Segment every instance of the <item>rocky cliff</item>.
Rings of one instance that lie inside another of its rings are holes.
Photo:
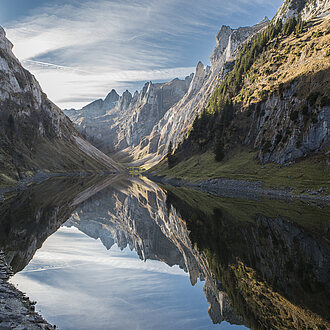
[[[231,62],[235,57],[235,52],[249,37],[265,27],[270,21],[266,18],[255,26],[232,29],[227,26],[223,26],[217,35],[217,45],[211,57],[212,67],[206,67],[199,61],[195,73],[183,81],[176,79],[168,83],[162,84],[147,83],[140,93],[136,92],[133,97],[127,90],[118,100],[117,104],[113,103],[109,105],[105,101],[97,100],[78,111],[68,110],[64,111],[73,121],[80,132],[104,151],[108,153],[116,153],[120,152],[124,155],[129,155],[131,161],[155,163],[166,154],[170,142],[176,147],[197,116],[207,104],[220,79],[228,70],[231,66]]]
[[[114,170],[118,168],[111,159],[95,148],[88,142],[83,139],[60,109],[47,98],[34,76],[24,69],[12,52],[13,46],[7,38],[4,30],[0,26],[0,78],[1,82],[0,91],[0,184],[13,183],[17,180],[33,173],[38,170],[61,171]]]
[[[240,147],[256,153],[260,163],[274,162],[280,164],[289,163],[316,154],[322,157],[322,163],[326,160],[329,147],[329,123],[330,119],[329,84],[329,31],[329,13],[305,22],[290,18],[283,24],[279,21],[274,22],[244,45],[239,52],[232,69],[223,79],[215,90],[207,106],[199,117],[195,119],[192,129],[180,145],[174,157],[178,163],[195,155],[209,151],[217,153],[220,161],[227,155],[227,159]]]
[[[193,76],[189,76],[184,80],[175,79],[169,82],[156,84],[150,82],[146,83],[140,92],[136,91],[133,96],[127,89],[120,97],[113,89],[104,100],[97,100],[79,110],[63,110],[72,120],[81,133],[103,151],[109,153],[116,153],[136,146],[141,143],[146,144],[145,136],[148,136],[153,128],[170,108],[182,98],[189,88]]]

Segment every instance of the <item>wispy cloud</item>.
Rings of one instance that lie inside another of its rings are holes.
[[[185,76],[190,73],[201,44],[207,39],[214,40],[214,34],[221,24],[232,22],[235,26],[239,17],[249,18],[240,25],[246,25],[257,13],[251,13],[251,8],[258,7],[270,10],[276,7],[275,1],[265,0],[238,0],[229,2],[225,0],[196,1],[180,0],[128,0],[124,2],[117,0],[80,1],[68,0],[66,5],[49,5],[38,8],[29,16],[19,21],[12,22],[6,27],[9,39],[15,44],[14,51],[19,60],[24,60],[24,65],[34,73],[40,81],[46,93],[62,107],[79,106],[76,102],[58,102],[62,99],[77,99],[78,95],[98,95],[102,97],[111,88],[118,88],[120,93],[124,88],[122,81],[166,79]],[[260,14],[254,22],[264,15]],[[192,54],[189,59],[186,54]],[[102,83],[105,88],[99,88]],[[227,17],[234,17],[230,21]]]

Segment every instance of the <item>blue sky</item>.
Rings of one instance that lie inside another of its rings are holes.
[[[6,29],[8,38],[14,43],[14,53],[22,62],[25,67],[35,74],[41,85],[50,98],[62,108],[79,107],[97,98],[102,98],[114,87],[120,94],[127,88],[132,91],[141,88],[145,81],[166,81],[177,77],[181,78],[193,72],[199,60],[209,65],[209,57],[215,45],[215,35],[223,24],[233,27],[253,25],[267,16],[271,18],[281,4],[282,0],[165,0],[126,0],[125,2],[117,0],[60,0],[55,1],[45,0],[2,0],[0,4],[0,24]]]

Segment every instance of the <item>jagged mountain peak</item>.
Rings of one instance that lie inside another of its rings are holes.
[[[232,29],[231,27],[224,25],[221,27],[216,37],[217,46],[215,48],[210,58],[212,67],[218,66],[222,66],[226,61],[230,60],[234,51],[249,37],[263,28],[269,24],[269,20],[266,16],[262,21],[250,27],[240,27],[236,29]]]
[[[269,23],[270,21],[268,17],[266,16],[262,19],[264,20],[262,20],[257,24],[260,24]]]
[[[106,97],[104,101],[107,102],[117,102],[119,100],[119,96],[115,90],[116,89],[112,89],[111,91]]]
[[[13,47],[13,45],[6,37],[6,33],[2,26],[0,24],[0,48],[1,48],[7,51],[11,51]]]

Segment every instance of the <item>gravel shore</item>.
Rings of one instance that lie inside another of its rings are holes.
[[[35,307],[33,302],[11,284],[7,282],[12,274],[10,268],[6,263],[3,252],[0,251],[0,330],[8,330],[12,329],[23,330],[48,329],[55,329],[56,327],[51,325],[46,321],[39,314],[35,312]]]
[[[291,199],[293,198],[330,205],[330,195],[321,195],[321,191],[312,191],[301,194],[296,194],[291,192],[290,189],[271,189],[264,188],[264,183],[260,181],[252,181],[238,180],[222,178],[206,180],[194,183],[189,182],[179,179],[147,174],[147,177],[151,180],[159,183],[171,185],[177,187],[184,187],[191,188],[222,197],[236,198],[257,199],[264,197],[275,199]]]

